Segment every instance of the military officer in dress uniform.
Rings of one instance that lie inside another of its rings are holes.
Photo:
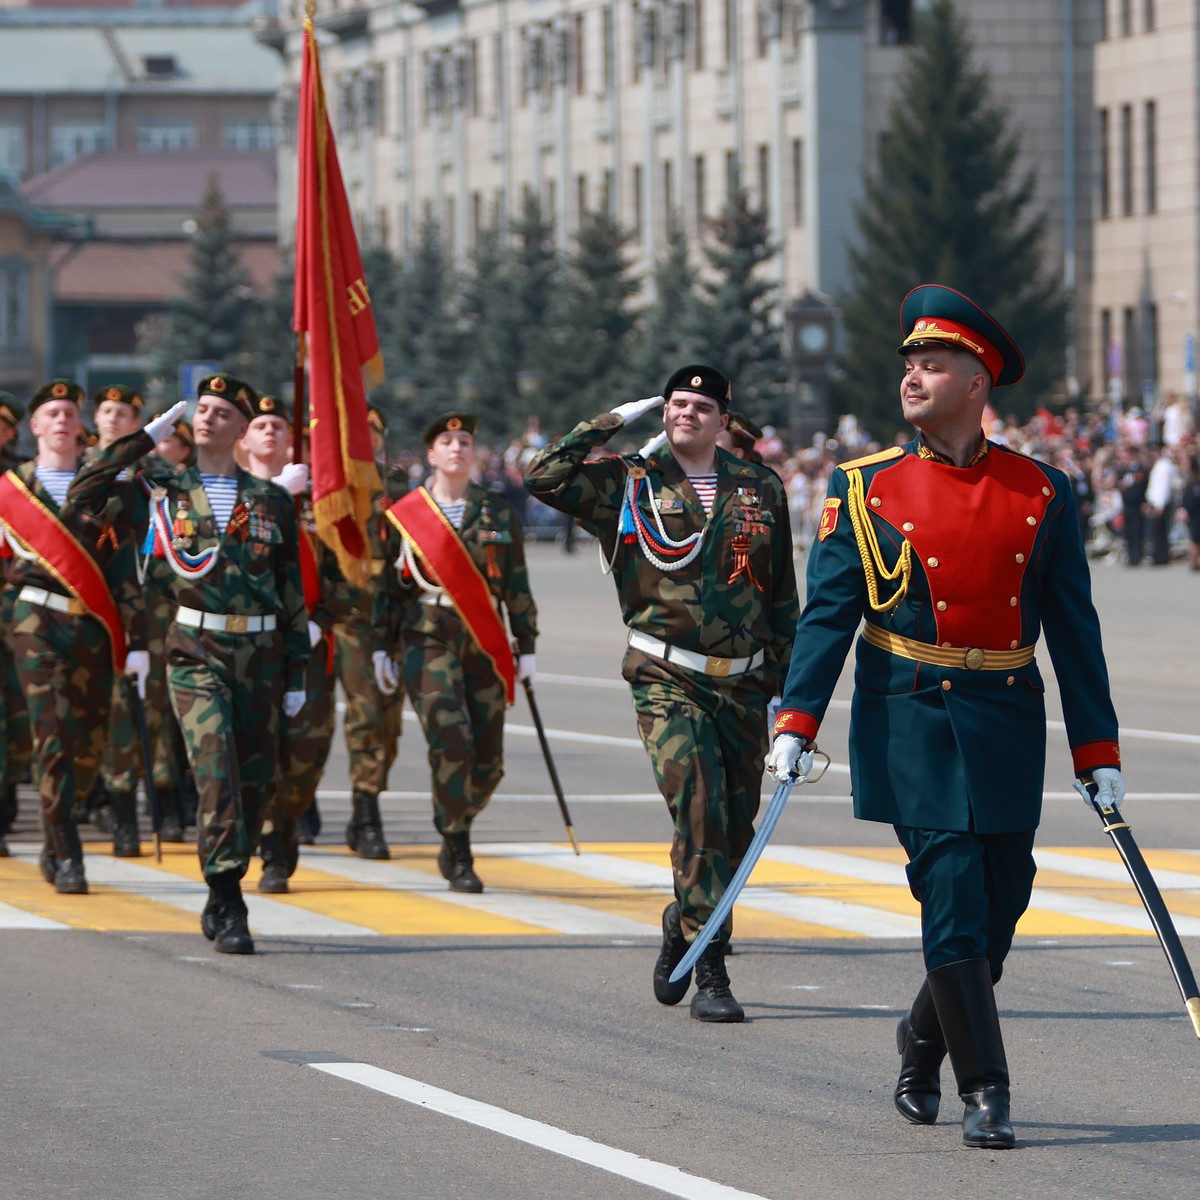
[[[166,556],[177,610],[166,643],[168,685],[199,794],[198,852],[210,895],[201,918],[202,930],[219,952],[245,954],[254,952],[240,882],[258,838],[278,767],[279,713],[293,719],[305,704],[304,679],[310,647],[300,573],[296,514],[291,496],[280,487],[238,468],[233,453],[255,412],[255,389],[225,373],[217,373],[200,380],[194,423],[198,462],[180,474],[143,472],[139,475],[150,497],[155,554]]]
[[[40,859],[41,872],[59,893],[82,894],[88,891],[74,810],[95,781],[105,743],[114,668],[136,677],[141,689],[148,673],[143,605],[131,537],[121,529],[130,516],[112,483],[138,455],[138,438],[119,439],[79,469],[82,390],[74,382],[58,379],[41,387],[30,400],[30,427],[37,440],[37,456],[0,480],[0,520],[16,560],[8,581],[15,594],[13,609],[13,646],[21,685],[27,698],[46,843]]]
[[[398,535],[390,544],[395,568],[384,571],[373,611],[377,646],[372,659],[379,688],[387,695],[397,690],[400,673],[426,738],[432,775],[434,823],[443,840],[437,863],[452,890],[479,894],[484,886],[474,868],[469,829],[502,780],[504,710],[513,700],[515,681],[534,678],[537,611],[529,586],[520,524],[509,502],[471,482],[476,460],[474,415],[454,411],[436,419],[423,431],[432,478],[392,505],[387,514]],[[398,671],[393,655],[398,648],[402,660]],[[509,633],[505,632],[500,610],[507,615]]]
[[[663,944],[653,972],[654,995],[663,1004],[678,1004],[687,993],[691,977],[670,984],[669,976],[721,897],[749,845],[760,798],[763,759],[768,743],[766,707],[786,668],[798,609],[788,510],[783,485],[772,471],[736,458],[716,444],[727,423],[732,385],[709,365],[688,365],[672,373],[661,396],[630,402],[579,425],[534,457],[525,480],[533,496],[575,517],[599,537],[615,580],[629,634],[622,674],[632,687],[639,730],[675,825],[671,853],[676,899],[663,913]],[[697,964],[692,1017],[709,1022],[741,1022],[745,1014],[731,991],[724,960],[729,927],[718,933]],[[635,417],[662,405],[668,451],[585,461]]]
[[[1025,371],[1021,354],[1005,330],[973,301],[947,286],[925,285],[910,292],[901,305],[902,410],[919,435],[905,444],[841,465],[833,473],[808,568],[808,600],[801,616],[768,766],[785,779],[815,739],[849,646],[859,632],[850,737],[850,764],[856,817],[892,824],[907,854],[910,888],[920,903],[926,979],[897,1032],[901,1069],[894,1102],[906,1120],[932,1124],[939,1113],[939,1069],[947,1049],[964,1104],[963,1141],[971,1147],[1011,1148],[1009,1078],[994,994],[1019,918],[1029,902],[1035,869],[1032,851],[1043,794],[1046,737],[1044,686],[1033,651],[1042,632],[1058,679],[1075,773],[1098,787],[1101,801],[1117,805],[1124,794],[1114,710],[1070,481],[1063,472],[985,439],[980,424],[991,390],[1016,383]]]

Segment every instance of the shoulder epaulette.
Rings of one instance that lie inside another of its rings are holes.
[[[889,448],[839,465],[840,469],[845,470],[856,469],[897,458],[904,454],[904,448],[900,446],[894,446]]]

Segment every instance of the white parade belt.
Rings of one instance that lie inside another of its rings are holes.
[[[738,675],[759,667],[765,659],[765,652],[761,649],[749,657],[727,658],[706,655],[679,648],[638,630],[630,629],[628,637],[628,645],[652,656],[706,675],[720,677]]]
[[[87,615],[87,606],[78,599],[29,585],[24,585],[18,595],[18,599],[65,614],[75,616]]]
[[[276,616],[272,614],[247,616],[228,614],[218,614],[181,607],[176,612],[176,619],[179,624],[189,627],[231,634],[255,634],[263,632],[273,632],[276,628]]]
[[[428,593],[422,594],[419,598],[419,603],[430,606],[454,608],[453,603],[449,596],[443,592],[437,593]]]

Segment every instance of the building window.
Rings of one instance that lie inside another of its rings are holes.
[[[1156,304],[1147,303],[1143,311],[1142,350],[1142,382],[1157,385],[1159,373],[1158,334],[1158,309]]]
[[[1143,15],[1143,24],[1145,32],[1152,32],[1156,27],[1156,5],[1155,0],[1144,0]]]
[[[663,162],[663,224],[665,229],[670,230],[673,226],[675,215],[675,203],[673,173],[673,164],[669,159]]]
[[[643,169],[641,164],[635,164],[632,171],[633,191],[633,230],[635,237],[640,237],[642,233],[643,210],[642,195],[642,181]]]
[[[726,203],[731,202],[740,190],[740,174],[736,152],[728,149],[725,153]]]
[[[1119,28],[1121,36],[1130,36],[1133,32],[1132,9],[1132,0],[1118,0],[1119,12]]]
[[[137,148],[141,151],[167,151],[190,150],[197,147],[197,132],[195,124],[189,121],[144,122],[137,128]]]
[[[731,65],[734,60],[737,42],[737,7],[736,0],[723,0],[723,60],[726,65]]]
[[[691,60],[693,69],[702,70],[704,66],[704,41],[703,0],[693,0],[689,21],[690,27],[688,31],[691,41]]]
[[[574,17],[573,36],[573,51],[571,57],[571,68],[574,74],[573,89],[576,95],[584,95],[586,84],[585,57],[586,53],[585,32],[585,18],[583,14],[579,14]]]
[[[588,209],[587,178],[586,174],[579,174],[576,179],[576,214],[577,223],[581,223],[587,215]]]
[[[1112,312],[1108,309],[1101,309],[1100,314],[1099,365],[1099,377],[1105,381],[1104,386],[1106,391],[1109,380],[1115,376],[1112,359],[1113,345],[1113,335]]]
[[[803,150],[803,139],[796,138],[792,140],[791,147],[791,211],[792,225],[798,227],[804,225],[804,197]]]
[[[493,108],[498,113],[503,111],[505,106],[505,64],[503,38],[500,33],[493,36],[493,50],[492,55],[494,66],[493,91]]]
[[[615,183],[615,173],[611,168],[604,171],[603,184],[602,209],[614,222],[618,219],[616,190]]]
[[[615,64],[615,44],[614,13],[612,7],[605,7],[602,12],[602,79],[603,89],[606,94],[611,92],[614,86],[616,69]]]
[[[274,144],[273,130],[269,121],[257,118],[245,118],[226,121],[222,136],[224,148],[241,151],[262,150],[271,149]],[[139,143],[141,133],[139,129]]]
[[[79,157],[105,148],[107,144],[106,128],[103,121],[95,122],[74,122],[67,124],[57,124],[52,127],[50,135],[50,166],[54,167],[70,163]]]
[[[1147,101],[1145,105],[1145,170],[1146,212],[1151,213],[1157,212],[1157,164],[1156,101]]]
[[[913,36],[912,21],[912,0],[880,0],[880,43],[886,45],[910,44]]]
[[[1107,218],[1110,214],[1110,130],[1109,109],[1098,110],[1098,202],[1098,214],[1100,218]]]
[[[770,150],[768,145],[760,144],[757,149],[757,183],[759,206],[764,212],[768,210],[770,199]]]
[[[1120,153],[1121,157],[1121,201],[1122,215],[1130,215],[1134,212],[1133,197],[1133,122],[1131,105],[1123,105],[1121,109]]]
[[[483,199],[481,191],[476,190],[471,193],[471,209],[472,213],[471,224],[471,244],[473,249],[478,245],[481,233],[484,227]]]
[[[15,123],[0,124],[0,179],[6,178],[15,181],[21,177],[25,169],[25,134],[23,125]]]
[[[694,158],[693,169],[693,189],[694,193],[693,202],[697,231],[701,230],[706,220],[706,200],[705,161],[703,155],[699,155]]]
[[[1139,358],[1134,308],[1125,308],[1122,313],[1123,329],[1124,375],[1124,395],[1131,397],[1139,394],[1138,376]]]
[[[0,262],[0,348],[16,349],[28,346],[30,341],[30,285],[31,273],[28,264],[20,260],[6,263]]]
[[[479,63],[478,44],[476,40],[472,39],[467,43],[463,65],[464,75],[464,107],[471,116],[476,117],[480,115]]]

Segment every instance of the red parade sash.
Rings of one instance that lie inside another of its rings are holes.
[[[116,606],[100,566],[56,515],[30,491],[25,482],[12,470],[0,478],[0,518],[25,546],[36,555],[40,564],[103,624],[109,634],[114,664],[118,671],[124,669],[127,650],[126,634]]]
[[[515,670],[512,650],[486,581],[459,535],[426,488],[421,486],[408,493],[389,508],[386,515],[433,571],[477,645],[490,660],[498,677],[504,684],[508,704],[515,700]]]

